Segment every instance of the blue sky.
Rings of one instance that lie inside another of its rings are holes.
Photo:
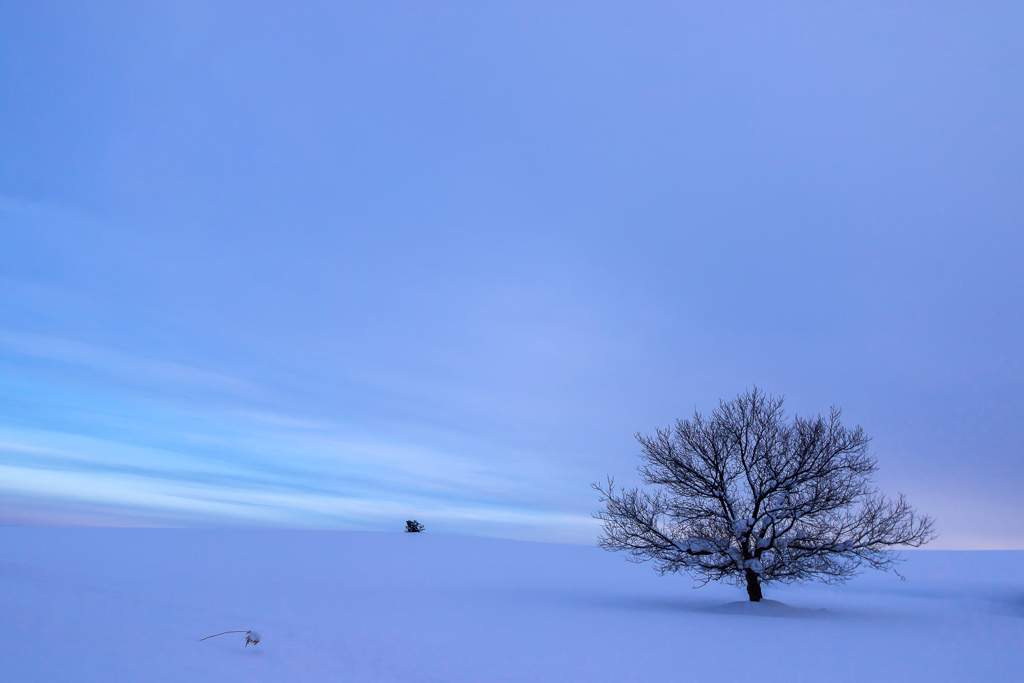
[[[785,396],[791,413],[823,412],[835,403],[873,436],[882,485],[937,517],[941,548],[1024,547],[1019,499],[1024,480],[1024,77],[1024,7],[1017,3],[333,3],[0,2],[0,523],[30,524],[255,525],[396,530],[412,516],[438,531],[587,542],[595,536],[593,482],[610,473],[629,483],[638,450],[633,438],[754,386]]]

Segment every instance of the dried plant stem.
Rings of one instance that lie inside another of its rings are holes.
[[[204,640],[226,634],[233,633],[247,633],[245,634],[251,633],[251,630],[241,631],[243,630],[237,630],[233,631],[228,631],[216,634],[200,639],[200,642]]]

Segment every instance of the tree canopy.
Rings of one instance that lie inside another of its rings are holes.
[[[878,463],[867,451],[870,440],[861,427],[843,427],[840,410],[833,406],[828,416],[786,418],[782,400],[755,388],[728,402],[722,401],[710,417],[697,414],[651,436],[637,435],[644,464],[638,467],[642,481],[654,489],[616,489],[612,478],[594,485],[605,508],[594,516],[604,522],[599,544],[608,550],[626,551],[634,562],[652,560],[660,573],[683,571],[702,581],[726,581],[745,586],[751,601],[762,600],[762,584],[814,581],[844,582],[866,567],[886,570],[900,560],[894,546],[920,546],[935,537],[933,519],[917,513],[901,494],[892,499],[880,493],[872,482]]]

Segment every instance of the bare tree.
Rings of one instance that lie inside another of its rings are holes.
[[[658,573],[685,571],[703,582],[722,581],[745,586],[751,602],[762,600],[762,584],[816,581],[843,583],[865,566],[886,571],[901,559],[891,548],[902,545],[918,547],[934,538],[933,519],[916,513],[901,494],[894,499],[885,497],[870,483],[878,462],[866,452],[870,440],[859,426],[851,429],[840,424],[841,411],[833,407],[827,417],[785,419],[782,398],[774,398],[756,388],[727,403],[723,401],[710,417],[694,416],[652,436],[636,434],[646,463],[637,468],[644,483],[657,487],[654,491],[616,489],[610,476],[606,485],[594,484],[605,507],[594,516],[605,523],[599,545],[609,550],[629,552],[632,562],[654,561]]]

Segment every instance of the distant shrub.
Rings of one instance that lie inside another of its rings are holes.
[[[416,533],[423,532],[425,529],[424,525],[415,520],[406,520],[405,532],[410,533]]]

